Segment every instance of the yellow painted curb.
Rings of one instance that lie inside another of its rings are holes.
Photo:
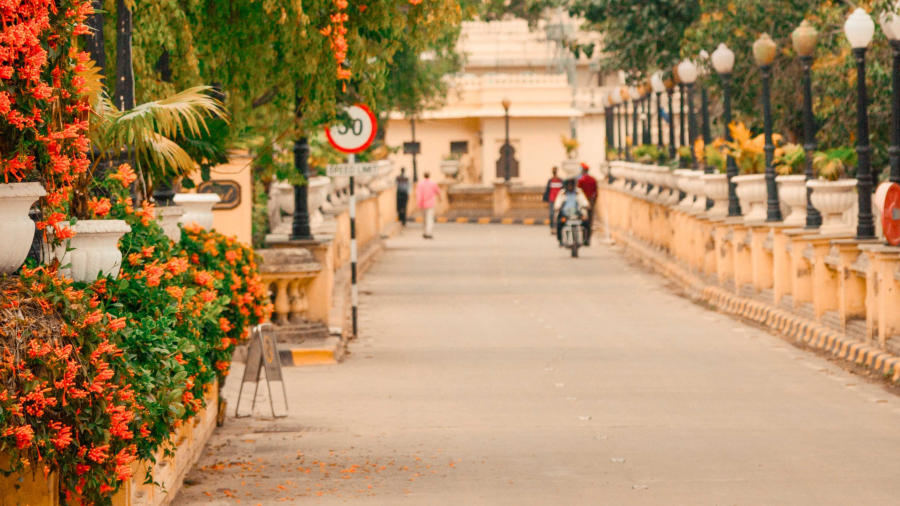
[[[311,365],[316,365],[337,364],[333,350],[325,349],[291,349],[291,353],[294,366]]]

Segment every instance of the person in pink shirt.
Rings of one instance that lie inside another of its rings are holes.
[[[424,230],[423,237],[426,239],[433,239],[432,235],[435,218],[435,205],[441,198],[441,191],[438,185],[430,179],[430,173],[425,171],[423,180],[419,181],[416,187],[416,195],[418,208],[424,211]]]

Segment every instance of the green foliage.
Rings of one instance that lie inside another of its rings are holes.
[[[854,148],[846,147],[839,147],[823,151],[819,151],[814,154],[813,161],[813,166],[816,172],[817,177],[830,181],[834,181],[843,178],[849,174],[851,167],[855,166],[857,162],[857,154]]]
[[[659,160],[662,154],[660,150],[656,145],[650,144],[644,144],[632,148],[632,157],[638,162],[646,164],[652,164]]]
[[[803,174],[805,168],[806,156],[803,146],[796,144],[787,144],[775,151],[774,164],[776,171],[779,175],[796,175]]]
[[[635,82],[645,80],[655,69],[669,69],[678,61],[685,30],[700,15],[700,2],[696,0],[575,0],[570,9],[572,13],[586,19],[588,27],[597,31],[603,35],[601,51],[603,68],[609,71],[623,70]]]
[[[223,128],[225,113],[220,102],[210,94],[211,87],[198,86],[155,101],[143,103],[130,110],[122,111],[116,109],[106,96],[101,96],[95,108],[95,119],[91,124],[90,137],[93,145],[100,154],[93,163],[95,167],[112,154],[125,150],[132,151],[135,164],[142,179],[145,196],[150,194],[150,190],[156,183],[170,183],[173,179],[189,175],[197,169],[197,163],[218,163],[224,159],[224,149],[216,142],[225,142],[221,138],[216,140],[206,124],[209,119],[218,119],[217,128]],[[84,205],[72,205],[77,217],[85,217]]]
[[[704,162],[706,166],[711,167],[718,173],[726,173],[727,159],[724,153],[724,146],[720,138],[720,140],[704,147]]]

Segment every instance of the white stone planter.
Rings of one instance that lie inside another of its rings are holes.
[[[806,181],[806,176],[801,174],[799,175],[781,175],[776,177],[776,182],[778,186],[778,195],[781,202],[790,209],[783,221],[784,225],[797,226],[803,226],[806,222],[807,192]]]
[[[819,230],[823,234],[852,233],[853,225],[843,219],[845,213],[852,208],[857,199],[856,187],[857,179],[843,179],[838,181],[810,180],[806,184],[812,191],[810,198],[812,205],[822,214],[823,222]]]
[[[566,177],[571,178],[579,176],[581,172],[581,165],[579,161],[572,159],[567,159],[562,162],[560,167],[563,173]]]
[[[694,202],[693,187],[690,180],[693,171],[686,169],[676,169],[674,172],[676,179],[676,185],[679,192],[685,193],[685,197],[679,201],[677,207],[683,210],[687,210],[691,208]]]
[[[114,278],[118,275],[122,260],[122,255],[118,247],[118,240],[132,229],[124,220],[83,220],[78,222],[72,227],[75,233],[74,237],[57,246],[54,252],[55,258],[59,259],[62,274],[80,282],[91,282],[102,276],[110,276]],[[51,255],[45,255],[49,259]]]
[[[177,205],[183,208],[185,212],[178,221],[184,225],[196,224],[205,229],[213,229],[213,216],[212,209],[214,205],[220,201],[220,197],[216,194],[212,193],[180,193],[175,195],[174,200]]]
[[[706,211],[709,218],[725,218],[728,214],[728,183],[727,174],[715,174],[705,174],[701,176],[704,186],[704,191],[707,197],[713,201],[713,206]]]
[[[666,185],[668,189],[668,193],[666,196],[666,203],[670,205],[676,205],[679,199],[679,193],[677,183],[677,177],[673,171],[667,168],[667,172],[665,176]]]
[[[270,184],[267,207],[270,233],[275,234],[290,234],[290,220],[288,217],[293,214],[294,207],[293,188],[291,184],[280,181],[274,181]]]
[[[181,232],[178,226],[180,218],[185,214],[184,208],[177,206],[165,206],[154,208],[155,215],[166,236],[171,240],[175,242],[179,242],[181,237]]]
[[[440,169],[443,174],[448,177],[452,179],[456,177],[459,172],[460,166],[460,161],[456,159],[452,159],[448,160],[442,160],[440,163]]]
[[[695,175],[690,177],[694,190],[695,200],[691,210],[696,213],[706,213],[706,207],[707,199],[705,181],[702,179],[704,175],[701,171],[697,170],[693,171]]]
[[[736,192],[740,202],[745,222],[754,222],[765,221],[767,216],[766,211],[766,201],[767,195],[765,178],[765,174],[750,174],[732,177],[732,181],[736,184]]]
[[[324,218],[321,207],[325,203],[327,195],[331,185],[330,178],[322,176],[311,177],[308,181],[308,208],[310,224],[311,227],[320,227],[324,222]],[[293,208],[293,201],[291,206]]]
[[[0,249],[0,273],[8,274],[18,269],[26,259],[35,234],[35,224],[28,214],[30,208],[35,201],[46,194],[42,184],[35,182],[0,184],[0,234],[3,238],[3,245]]]

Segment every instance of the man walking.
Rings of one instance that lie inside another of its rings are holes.
[[[405,228],[407,221],[407,211],[410,187],[410,182],[408,178],[405,174],[405,168],[401,168],[400,175],[396,177],[396,202],[398,219],[402,224]]]
[[[425,172],[422,180],[417,183],[416,190],[417,204],[418,208],[424,211],[424,227],[423,238],[428,239],[433,239],[433,230],[435,218],[435,203],[441,199],[439,186],[430,179],[430,172]]]
[[[551,233],[553,233],[555,226],[555,218],[554,205],[557,196],[563,186],[563,180],[557,176],[558,169],[555,165],[552,169],[552,175],[547,183],[543,197],[543,202],[548,203],[549,213],[549,222]]]
[[[582,190],[590,205],[586,222],[586,230],[585,245],[589,246],[593,228],[593,220],[595,207],[598,194],[596,179],[589,175],[589,168],[587,164],[581,163],[582,173],[577,183],[578,188]]]

